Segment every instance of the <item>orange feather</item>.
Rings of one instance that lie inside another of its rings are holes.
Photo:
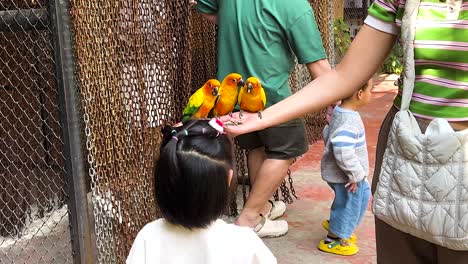
[[[230,113],[234,110],[236,103],[237,105],[238,87],[244,84],[241,75],[237,73],[231,73],[225,77],[221,84],[219,91],[219,98],[213,110],[213,116],[221,116],[226,115]]]

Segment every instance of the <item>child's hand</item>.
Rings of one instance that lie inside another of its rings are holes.
[[[328,123],[331,123],[332,115],[334,108],[340,104],[341,104],[341,101],[339,101],[335,103],[331,105],[330,105],[327,107],[326,120]]]
[[[197,4],[197,1],[195,0],[189,0],[189,3],[191,7]]]
[[[354,193],[356,192],[358,187],[357,185],[358,184],[353,182],[349,182],[345,185],[345,189],[346,187],[348,191]]]

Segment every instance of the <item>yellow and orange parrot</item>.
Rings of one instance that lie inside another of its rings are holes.
[[[238,102],[240,106],[240,110],[249,112],[254,113],[258,112],[261,118],[261,112],[265,108],[266,104],[266,95],[264,90],[259,79],[255,77],[249,77],[246,81],[244,86],[241,89],[238,96]]]
[[[192,118],[196,119],[201,118],[207,118],[215,103],[217,99],[220,85],[221,85],[219,81],[215,79],[210,79],[190,97],[188,102],[183,112],[182,122],[186,121]]]
[[[237,103],[238,88],[243,86],[243,81],[241,75],[237,73],[229,73],[224,79],[221,84],[219,91],[219,96],[211,114],[211,116],[221,116],[232,113]]]

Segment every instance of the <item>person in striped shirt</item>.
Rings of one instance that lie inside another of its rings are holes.
[[[418,12],[415,41],[415,64],[417,76],[410,109],[414,114],[423,133],[429,122],[435,118],[446,118],[454,130],[468,130],[468,0],[422,0]],[[394,44],[400,32],[401,19],[405,8],[406,0],[375,0],[369,10],[369,15],[340,64],[333,70],[317,78],[292,96],[265,109],[261,119],[256,115],[248,114],[243,115],[242,120],[236,115],[222,118],[224,120],[242,121],[242,125],[226,127],[226,130],[233,136],[262,129],[320,110],[350,95],[368,80],[384,61]],[[437,263],[464,264],[468,263],[468,244],[465,251],[455,251],[429,242],[398,230],[376,218],[376,236],[377,260],[379,264],[394,263]],[[377,184],[389,131],[401,100],[398,96],[382,124],[377,146],[376,161],[372,187],[373,192]],[[458,213],[467,215],[468,211]]]
[[[446,1],[422,0],[420,6],[418,16],[414,47],[415,47],[415,82],[410,109],[414,115],[426,119],[431,119],[437,117],[444,118],[450,121],[468,121],[468,77],[466,73],[468,69],[468,1]],[[384,0],[376,0],[369,10],[369,15],[365,21],[366,24],[377,29],[390,34],[397,34],[401,26],[401,21],[404,11],[405,0],[388,1]],[[401,100],[401,93],[395,98],[395,106],[399,107]]]
[[[351,97],[344,99],[340,105],[334,108],[330,124],[325,127],[323,133],[325,147],[321,162],[321,173],[322,177],[334,191],[335,197],[330,212],[330,219],[322,222],[322,226],[328,231],[326,238],[320,241],[318,248],[325,252],[341,255],[355,255],[359,250],[356,241],[356,236],[352,234],[360,223],[365,213],[370,197],[370,188],[367,179],[369,171],[369,165],[365,134],[365,128],[360,115],[356,110],[368,104],[371,97],[372,79],[364,87],[354,93]]]

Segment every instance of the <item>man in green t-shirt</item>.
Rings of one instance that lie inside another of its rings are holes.
[[[218,69],[217,78],[221,80],[230,73],[235,72],[239,73],[246,79],[251,76],[255,76],[261,80],[267,99],[267,107],[291,95],[289,79],[297,57],[299,63],[307,65],[313,79],[330,69],[315,20],[313,11],[307,0],[197,0],[196,8],[210,21],[218,25],[217,54],[217,63]],[[238,137],[239,146],[249,151],[248,162],[249,173],[252,189],[243,210],[236,221],[237,225],[253,227],[260,237],[275,237],[283,235],[288,231],[287,221],[271,219],[281,216],[285,209],[284,203],[273,203],[268,201],[283,180],[294,158],[301,156],[308,150],[305,128],[302,120],[294,120],[284,124]]]

